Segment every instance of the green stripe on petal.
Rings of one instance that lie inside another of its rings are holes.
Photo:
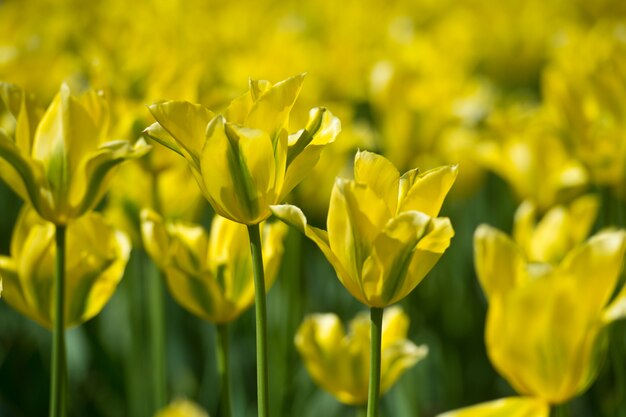
[[[431,218],[420,212],[413,211],[403,213],[390,221],[378,236],[374,242],[372,253],[363,267],[362,280],[364,291],[368,301],[368,305],[375,307],[385,307],[406,296],[408,292],[399,293],[401,289],[410,288],[409,292],[420,282],[423,276],[416,276],[408,273],[416,246],[426,233],[431,223]]]

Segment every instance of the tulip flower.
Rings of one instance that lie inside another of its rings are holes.
[[[42,218],[62,226],[93,209],[102,198],[113,173],[113,168],[126,160],[144,155],[150,149],[142,139],[134,144],[124,141],[106,141],[108,122],[108,109],[104,98],[96,92],[91,91],[80,97],[72,96],[69,87],[64,84],[44,114],[39,118],[40,111],[26,93],[13,85],[2,83],[0,87],[0,99],[9,111],[13,121],[11,129],[1,126],[0,133],[0,177],[25,201],[29,202]]]
[[[368,388],[370,329],[368,314],[360,313],[350,323],[347,335],[340,320],[335,314],[316,314],[308,316],[300,326],[296,334],[295,343],[309,374],[315,382],[341,402],[350,405],[364,405],[368,398]],[[408,316],[398,307],[391,307],[383,319],[382,339],[381,393],[385,393],[391,388],[404,372],[426,356],[428,350],[426,346],[417,346],[406,339],[409,323]]]
[[[299,75],[272,85],[266,81],[250,81],[250,91],[233,101],[223,115],[216,115],[205,107],[187,102],[170,101],[154,104],[148,108],[157,121],[145,130],[146,135],[183,156],[187,161],[204,195],[218,214],[233,221],[250,225],[257,224],[272,215],[269,206],[280,202],[298,183],[302,181],[318,160],[321,150],[335,139],[340,130],[340,121],[324,108],[312,108],[307,126],[292,135],[288,133],[289,114],[300,91],[304,75]]]
[[[454,233],[448,218],[437,217],[444,200],[457,175],[457,166],[445,166],[421,173],[415,168],[401,176],[393,165],[383,157],[373,153],[363,151],[356,154],[354,166],[354,180],[337,179],[332,192],[327,223],[328,232],[308,225],[306,218],[296,206],[282,205],[272,207],[274,214],[287,223],[297,228],[317,244],[334,268],[342,284],[357,300],[370,307],[384,308],[401,300],[413,290],[436,263],[448,246]]]
[[[165,223],[159,215],[150,210],[143,210],[141,216],[144,245],[149,254],[165,275],[170,292],[179,304],[198,317],[213,323],[227,323],[233,321],[243,312],[251,306],[254,300],[254,289],[249,241],[245,226],[218,216],[214,217],[209,235],[200,225],[176,221]],[[264,268],[267,288],[271,287],[277,275],[283,252],[283,242],[287,229],[282,223],[276,222],[263,226]]]
[[[89,213],[69,225],[67,232],[67,250],[73,255],[68,258],[65,268],[66,277],[64,327],[75,326],[97,315],[113,294],[122,277],[129,258],[131,247],[128,238],[108,224],[100,214]],[[55,312],[54,291],[55,255],[56,251],[55,236],[55,225],[40,218],[32,208],[26,206],[20,213],[11,239],[11,257],[0,256],[0,273],[4,278],[4,300],[15,309],[48,329],[52,329]]]
[[[566,146],[550,125],[544,111],[521,109],[516,107],[493,113],[489,124],[489,139],[483,141],[476,149],[476,156],[482,164],[505,180],[520,200],[531,200],[541,212],[557,204],[569,201],[581,193],[589,185],[589,175],[583,164],[571,154]]]
[[[301,74],[272,85],[269,81],[250,81],[250,91],[232,102],[223,115],[217,115],[201,105],[178,101],[168,101],[152,105],[149,109],[157,122],[146,129],[145,134],[185,158],[203,194],[219,215],[236,222],[248,225],[255,281],[256,311],[259,417],[267,417],[269,413],[268,386],[266,307],[259,223],[271,216],[270,205],[279,203],[314,167],[323,148],[335,139],[340,130],[340,121],[324,108],[315,108],[310,111],[309,120],[305,127],[292,134],[288,133],[290,113],[300,91],[305,75]]]
[[[245,226],[216,215],[212,222],[210,236],[201,226],[189,223],[177,222],[165,223],[159,215],[150,210],[143,210],[141,216],[141,228],[146,250],[165,275],[170,292],[178,303],[193,314],[217,325],[218,335],[218,357],[219,371],[222,382],[220,404],[226,416],[230,416],[230,396],[228,362],[228,330],[226,325],[250,307],[255,299],[255,290],[253,272],[253,260],[251,255],[249,238]],[[283,252],[283,241],[288,228],[282,223],[264,224],[263,234],[265,282],[264,288],[270,288],[276,278]]]
[[[413,290],[436,263],[449,245],[454,232],[448,218],[437,217],[446,195],[455,181],[457,174],[457,166],[445,166],[420,173],[416,168],[401,176],[393,164],[380,155],[368,152],[357,152],[354,164],[354,180],[337,179],[332,191],[328,217],[328,232],[308,225],[305,216],[299,208],[289,205],[273,206],[272,210],[277,217],[298,229],[317,244],[334,268],[342,284],[356,298],[371,309],[370,397],[368,403],[368,417],[377,417],[380,378],[381,352],[381,330],[384,308],[401,300]]]
[[[528,261],[518,247],[504,233],[483,224],[477,230],[475,236],[475,258],[477,274],[489,302],[485,337],[489,356],[494,366],[520,394],[531,396],[552,405],[561,404],[582,393],[593,381],[598,371],[598,364],[604,352],[604,330],[607,324],[625,316],[620,308],[624,301],[621,296],[608,303],[618,284],[626,247],[626,231],[602,231],[571,249],[557,265]]]
[[[155,417],[209,417],[208,413],[198,405],[188,400],[183,399],[179,399],[174,401],[166,407],[155,414]]]
[[[537,223],[537,207],[529,200],[524,201],[516,211],[513,229],[513,237],[529,261],[539,262],[558,263],[570,249],[584,241],[588,235],[595,221],[599,205],[598,197],[590,195],[580,197],[566,206],[561,205],[550,208]]]

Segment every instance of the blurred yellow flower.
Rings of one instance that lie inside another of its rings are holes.
[[[105,193],[115,167],[123,161],[143,155],[150,149],[142,139],[133,145],[126,141],[106,141],[108,122],[108,109],[104,98],[96,92],[91,91],[79,97],[72,96],[69,87],[63,83],[58,94],[40,119],[41,112],[21,89],[13,85],[0,82],[0,99],[8,112],[0,129],[0,176],[21,198],[30,203],[43,218],[56,224],[65,224],[91,210],[97,205]]]
[[[511,187],[519,200],[531,200],[541,212],[559,203],[567,202],[581,193],[588,186],[589,176],[581,162],[571,155],[553,128],[551,128],[545,119],[545,114],[536,109],[526,109],[519,106],[495,112],[488,121],[489,127],[484,139],[476,149],[476,156],[483,165],[504,179]]]
[[[306,127],[291,135],[287,131],[290,111],[300,91],[304,75],[299,75],[273,85],[266,81],[251,81],[248,93],[234,100],[223,115],[217,115],[200,105],[176,101],[167,101],[150,106],[150,110],[157,121],[145,130],[146,135],[183,156],[188,162],[202,192],[218,214],[239,223],[256,224],[268,218],[271,214],[269,206],[280,202],[309,172],[315,165],[324,146],[333,141],[340,130],[340,121],[324,108],[312,108]]]
[[[216,215],[213,220],[210,235],[201,226],[189,223],[177,222],[165,223],[159,215],[150,210],[143,210],[141,215],[144,246],[154,261],[164,273],[171,293],[178,303],[197,316],[213,323],[226,323],[232,321],[253,304],[254,298],[254,289],[252,263],[249,241],[246,227]],[[284,249],[282,244],[288,228],[279,222],[275,222],[263,226],[263,256],[266,284],[266,288],[270,287],[276,278]]]
[[[571,150],[584,164],[590,172],[592,181],[597,184],[623,188],[626,166],[626,138],[624,134],[626,127],[626,115],[624,111],[626,104],[626,93],[623,86],[626,82],[626,44],[623,33],[623,23],[605,22],[592,29],[583,32],[570,30],[562,35],[562,41],[554,53],[555,57],[543,75],[542,93],[548,108],[552,113],[556,127]]]
[[[508,397],[449,412],[440,415],[437,417],[532,417],[549,417],[550,413],[549,405],[540,399],[529,397]]]
[[[179,399],[174,401],[167,406],[163,409],[157,412],[154,417],[209,417],[208,413],[198,405],[188,400],[183,399]]]
[[[454,182],[457,174],[457,166],[444,166],[420,174],[416,168],[401,176],[391,162],[379,155],[365,151],[356,153],[354,168],[354,180],[337,179],[332,192],[327,223],[329,232],[307,225],[306,217],[298,207],[287,205],[273,206],[272,210],[280,219],[297,228],[316,243],[334,268],[341,282],[351,294],[364,304],[371,307],[385,307],[399,301],[413,290],[436,263],[447,248],[454,233],[449,219],[437,217],[444,199]]]
[[[558,263],[568,251],[585,240],[594,224],[600,203],[598,198],[593,195],[587,195],[578,198],[567,206],[560,205],[552,208],[545,213],[537,223],[537,210],[535,204],[528,200],[523,202],[516,211],[513,229],[513,237],[529,261],[538,262]]]
[[[598,371],[598,364],[605,347],[604,330],[606,324],[623,316],[616,306],[624,303],[620,297],[607,306],[618,283],[626,247],[626,231],[605,231],[597,234],[568,252],[560,263],[553,265],[546,263],[528,262],[513,241],[503,233],[486,225],[480,225],[475,234],[475,259],[477,274],[489,302],[485,336],[489,357],[495,367],[519,393],[541,399],[551,404],[560,404],[582,393],[593,381]]]
[[[296,346],[312,379],[341,402],[351,405],[362,405],[367,402],[370,352],[370,325],[369,314],[363,313],[356,316],[349,324],[349,330],[346,334],[340,319],[334,314],[316,314],[308,316],[300,326],[295,337]],[[398,307],[392,307],[385,311],[382,328],[381,385],[381,394],[387,392],[404,372],[426,356],[428,351],[427,346],[417,346],[406,338],[409,325],[408,316]]]
[[[129,258],[131,247],[128,238],[122,233],[116,230],[99,214],[91,212],[69,224],[67,230],[66,250],[71,256],[67,257],[65,275],[65,327],[77,325],[97,315],[113,294],[122,277]],[[32,208],[26,207],[21,211],[16,224],[11,242],[11,257],[0,256],[0,272],[4,278],[4,300],[18,311],[47,328],[52,328],[54,317],[54,272],[56,248],[54,225],[40,218]]]

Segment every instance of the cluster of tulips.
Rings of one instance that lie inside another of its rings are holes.
[[[429,411],[442,417],[544,417],[569,415],[568,403],[586,393],[606,366],[617,368],[626,352],[613,346],[625,336],[611,324],[626,317],[626,287],[622,278],[626,231],[619,228],[626,183],[626,9],[620,1],[589,2],[558,0],[494,4],[487,0],[379,4],[373,1],[322,2],[190,2],[185,6],[163,0],[126,5],[120,0],[89,7],[76,0],[0,2],[0,132],[0,179],[23,204],[12,228],[9,253],[0,257],[0,297],[12,308],[52,332],[49,416],[66,417],[73,406],[66,331],[99,315],[114,294],[136,252],[146,253],[158,271],[149,278],[150,369],[137,380],[151,382],[152,415],[205,417],[207,405],[174,398],[168,391],[165,287],[178,306],[214,326],[217,379],[209,384],[216,393],[216,415],[226,417],[237,415],[233,399],[233,346],[246,341],[231,338],[237,322],[254,306],[256,353],[256,414],[263,417],[276,414],[271,400],[276,345],[269,330],[267,294],[290,256],[289,236],[304,236],[358,306],[365,309],[344,326],[345,312],[298,311],[290,349],[296,351],[311,381],[359,415],[375,417],[386,412],[380,400],[418,361],[428,362],[429,346],[416,344],[407,309],[419,309],[411,294],[457,240],[444,199],[461,205],[483,192],[488,202],[483,215],[491,225],[461,224],[472,233],[473,267],[485,306],[484,341],[487,359],[507,384],[502,396],[479,404],[439,404]],[[509,192],[517,200],[515,212],[495,205],[494,190]],[[626,376],[616,370],[615,385],[626,390]]]

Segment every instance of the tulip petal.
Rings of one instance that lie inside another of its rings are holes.
[[[550,413],[550,407],[546,402],[540,399],[531,397],[509,397],[480,404],[441,414],[437,417],[549,417]]]
[[[66,286],[67,301],[65,307],[66,327],[74,326],[90,319],[99,313],[112,296],[123,276],[126,265],[130,256],[131,246],[129,238],[121,232],[112,230],[110,226],[103,217],[95,213],[91,213],[72,222],[72,229],[67,238],[67,253],[74,254],[66,261],[66,268],[68,275]]]
[[[246,119],[245,126],[255,129],[259,129],[268,133],[273,142],[277,141],[277,136],[280,130],[287,128],[290,112],[299,94],[302,84],[304,80],[305,74],[301,74],[276,83],[270,89],[265,85],[262,89],[254,86],[259,84],[251,80],[251,90],[254,102]],[[256,99],[253,95],[261,94]]]
[[[205,141],[207,125],[214,117],[214,113],[199,104],[194,104],[184,101],[167,101],[154,104],[148,107],[151,113],[158,123],[172,136],[176,143],[179,152],[193,165],[200,166],[200,155]],[[161,134],[156,130],[152,129],[145,133],[154,134],[153,138],[158,141],[163,140],[162,144],[167,147],[173,149],[171,142],[165,142],[166,136]]]
[[[446,196],[455,181],[458,174],[458,165],[450,165],[433,169],[418,175],[410,186],[409,190],[403,200],[400,202],[398,210],[399,212],[412,210],[421,211],[432,217],[437,217]]]
[[[306,217],[298,207],[291,205],[275,205],[270,207],[274,215],[282,221],[303,233],[317,245],[335,270],[339,279],[342,283],[351,293],[360,291],[360,287],[356,285],[353,279],[351,279],[347,271],[342,264],[339,259],[331,249],[327,232],[321,229],[308,225]]]
[[[43,165],[46,177],[50,184],[50,190],[58,206],[54,207],[55,211],[65,211],[66,197],[69,191],[71,180],[77,175],[76,171],[84,155],[97,149],[99,145],[100,128],[92,117],[76,98],[72,97],[69,87],[64,84],[42,118],[37,128],[33,142],[32,157],[41,161]]]
[[[185,157],[184,149],[181,148],[173,137],[157,122],[156,122],[142,131],[143,135],[153,140],[183,157]],[[190,167],[193,167],[194,165],[190,163]],[[198,170],[198,165],[194,167]]]
[[[5,182],[9,185],[14,192],[20,196],[23,200],[31,202],[38,211],[42,211],[42,206],[38,184],[46,181],[43,177],[43,167],[36,161],[31,160],[24,157],[14,143],[0,130],[0,175]]]
[[[398,199],[398,192],[400,175],[398,171],[392,163],[384,157],[374,153],[365,151],[358,151],[355,157],[354,166],[354,177],[356,182],[367,184],[375,193],[377,197],[388,205],[390,214],[396,214]]]
[[[421,280],[423,276],[416,276],[408,273],[418,241],[426,234],[431,221],[430,217],[420,212],[412,211],[402,213],[391,220],[374,241],[372,253],[364,264],[362,274],[362,284],[364,295],[367,301],[367,305],[375,307],[385,307],[405,297]]]
[[[39,313],[29,308],[29,302],[26,298],[25,290],[18,276],[15,263],[11,258],[4,256],[0,256],[0,275],[2,276],[3,294],[3,300],[20,313],[26,316],[31,317],[40,323],[45,323],[46,319],[38,314],[33,318],[33,313]]]
[[[507,379],[517,392],[541,398],[548,402],[557,404],[568,400],[584,391],[594,378],[599,368],[593,365],[599,353],[596,342],[602,327],[598,317],[591,316],[585,308],[580,308],[581,293],[573,278],[554,272],[545,276],[530,281],[525,285],[507,293],[494,295],[491,299],[487,317],[485,336],[489,356],[496,369]],[[520,328],[525,332],[520,337]]]
[[[339,119],[333,116],[328,110],[312,109],[310,113],[310,119],[307,128],[297,134],[298,139],[289,145],[287,160],[287,170],[285,176],[285,180],[279,201],[282,201],[292,189],[296,186],[308,175],[318,162],[322,151],[327,145],[333,142],[341,130]],[[296,148],[305,141],[301,138],[307,134],[311,137],[308,142],[301,150],[297,151]],[[311,127],[314,116],[321,114],[320,125],[315,127]]]
[[[525,261],[519,250],[507,235],[494,228],[483,224],[478,227],[474,235],[474,245],[475,251],[474,255],[476,272],[486,297],[490,298],[496,294],[508,292],[525,281]]]
[[[69,199],[70,207],[76,212],[65,216],[70,218],[78,216],[94,208],[100,201],[106,192],[114,172],[114,168],[126,160],[140,158],[151,149],[142,138],[133,145],[126,141],[108,142],[102,145],[99,150],[83,158],[81,165],[71,184]]]
[[[619,293],[606,309],[603,315],[603,322],[607,324],[620,319],[626,318],[626,285],[624,285]]]
[[[201,169],[208,195],[212,197],[216,211],[222,216],[241,223],[256,224],[270,216],[269,205],[276,202],[275,185],[278,181],[282,182],[282,178],[277,178],[277,170],[273,147],[270,138],[264,131],[242,127],[225,123],[224,117],[218,116],[212,120],[207,129],[207,139],[202,151],[201,162]],[[284,174],[284,165],[281,172]]]
[[[607,231],[596,234],[583,244],[569,252],[557,270],[575,279],[579,289],[579,293],[586,295],[579,300],[578,309],[582,309],[592,316],[599,316],[609,300],[614,291],[619,278],[626,249],[626,232],[621,231]]]
[[[162,272],[169,262],[169,256],[170,240],[162,217],[157,213],[150,209],[143,209],[140,214],[140,225],[143,244],[146,251]]]
[[[17,147],[26,155],[30,155],[34,135],[41,117],[42,110],[36,104],[32,97],[16,85],[4,82],[0,82],[0,99],[5,105],[8,111],[12,116],[15,121],[15,142]]]

